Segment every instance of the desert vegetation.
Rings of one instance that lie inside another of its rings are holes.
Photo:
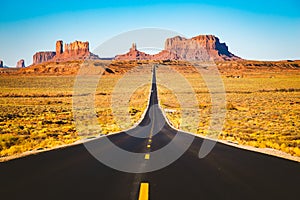
[[[51,148],[62,145],[73,143],[83,138],[76,129],[73,117],[72,104],[72,99],[75,76],[53,76],[45,74],[30,76],[21,76],[15,75],[9,75],[0,76],[0,156],[3,157],[19,154],[24,152]],[[114,118],[111,106],[111,100],[114,87],[122,76],[115,74],[104,73],[98,84],[95,95],[95,108],[97,118],[101,128],[98,133],[105,134],[115,132],[121,130]],[[127,129],[139,120],[146,107],[151,83],[147,83],[135,90],[130,99],[128,111],[130,116],[130,122],[127,126]],[[126,95],[126,88],[124,88],[124,95]],[[125,70],[129,71],[130,67]],[[54,68],[51,65],[50,69]],[[54,66],[58,64],[53,63]]]
[[[0,142],[1,156],[13,155],[14,154],[35,149],[48,148],[59,145],[72,143],[78,139],[76,131],[72,121],[71,102],[73,78],[69,77],[57,78],[59,77],[17,77],[5,76],[0,78],[1,91],[0,96],[1,111],[0,118]]]
[[[270,72],[255,70],[242,77],[223,75],[222,76],[226,92],[226,116],[223,130],[217,138],[239,144],[253,146],[259,148],[270,148],[279,150],[295,156],[300,156],[300,116],[300,73],[296,71],[292,72],[272,71]],[[174,126],[192,132],[204,135],[207,135],[210,120],[211,98],[204,81],[198,73],[190,73],[188,67],[182,68],[173,65],[172,68],[184,76],[190,83],[194,90],[198,100],[199,112],[199,125],[197,131],[192,130],[187,127],[180,127],[181,119],[181,109],[175,93],[167,88],[160,86],[159,91],[161,99],[160,103],[163,108],[169,110],[173,110],[173,112],[168,112],[167,117]]]
[[[23,152],[51,148],[61,145],[73,143],[84,138],[75,127],[72,108],[72,98],[76,74],[81,64],[94,67],[94,73],[104,73],[97,86],[95,97],[95,112],[101,128],[96,134],[106,134],[122,130],[130,127],[140,119],[146,108],[149,94],[151,74],[148,61],[112,61],[107,68],[99,71],[98,68],[106,66],[108,62],[95,61],[86,63],[79,61],[69,61],[64,63],[45,63],[22,69],[7,71],[0,76],[0,154],[1,157],[19,154]],[[261,62],[239,61],[225,62],[216,63],[222,73],[222,78],[226,92],[226,117],[223,130],[217,138],[235,143],[253,146],[259,148],[270,148],[279,150],[295,156],[300,156],[300,86],[300,73],[298,67],[299,62]],[[159,64],[157,76],[158,81],[164,79],[169,85],[158,83],[158,89],[161,107],[166,111],[167,118],[174,127],[206,136],[210,120],[211,102],[210,95],[205,83],[196,69],[188,63],[181,61],[152,61],[152,64]],[[120,121],[117,121],[112,105],[113,92],[120,94],[120,99],[130,96],[126,111],[129,116],[130,120],[120,126]],[[182,108],[178,99],[187,96],[187,87],[176,87],[181,85],[178,74],[185,79],[194,91],[197,105],[187,104],[188,113],[185,120],[190,123],[182,123]],[[125,73],[134,68],[137,72],[135,77],[127,80],[144,80],[144,84],[137,87],[133,93],[129,93],[130,89],[125,87],[115,92],[115,87],[121,81]],[[171,89],[172,85],[177,88],[176,93]],[[173,70],[162,70],[163,66]],[[194,116],[200,116],[195,121]],[[144,69],[138,66],[144,65]],[[147,71],[148,75],[144,76]]]

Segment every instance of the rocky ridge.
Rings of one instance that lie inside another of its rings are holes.
[[[171,38],[166,39],[165,44],[165,49],[157,54],[151,55],[137,50],[135,44],[131,47],[128,53],[116,56],[114,60],[201,60],[205,61],[210,60],[218,61],[233,60],[237,60],[242,59],[229,52],[228,47],[225,43],[220,43],[219,38],[213,35],[201,35],[188,39],[178,36]]]
[[[131,48],[130,48],[128,53],[120,55],[115,56],[115,60],[150,60],[151,56],[150,54],[147,54],[138,50],[137,51],[136,45],[137,44],[133,43]]]
[[[179,57],[175,54],[169,51],[165,50],[162,51],[157,54],[152,55],[150,54],[145,53],[141,51],[137,50],[136,45],[137,44],[133,43],[131,49],[130,47],[129,52],[124,54],[115,56],[114,60],[178,60]]]

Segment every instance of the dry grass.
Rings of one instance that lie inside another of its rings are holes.
[[[227,113],[223,131],[219,135],[219,139],[262,148],[266,147],[280,150],[300,157],[300,75],[299,70],[293,69],[284,70],[280,65],[288,65],[285,63],[251,62],[231,62],[217,63],[219,68],[224,71],[223,79],[227,94]],[[12,75],[6,74],[0,77],[0,157],[14,155],[27,151],[54,147],[58,145],[73,143],[81,138],[75,127],[72,109],[72,97],[74,81],[74,73],[77,73],[79,62],[58,63],[46,63],[42,66],[36,66],[16,72],[14,71]],[[104,134],[128,128],[139,120],[146,107],[150,88],[149,77],[142,77],[143,70],[132,79],[128,80],[144,80],[145,84],[138,87],[132,94],[129,88],[122,88],[119,98],[122,99],[129,95],[129,103],[125,110],[129,116],[129,121],[120,125],[113,112],[111,99],[115,86],[127,71],[141,64],[148,64],[144,61],[135,61],[125,62],[118,61],[111,63],[110,68],[101,79],[98,85],[95,98],[95,103],[97,118],[101,128],[98,132]],[[188,91],[186,87],[176,88],[177,94],[167,85],[160,84],[158,89],[161,105],[164,109],[168,109],[167,116],[173,125],[178,128],[200,134],[206,135],[209,126],[211,105],[210,96],[204,82],[199,74],[185,62],[174,62],[173,68],[184,76],[194,90],[198,101],[196,105],[186,104],[185,108],[190,112],[182,119],[182,112],[179,99],[187,96]],[[158,79],[164,79],[171,86],[181,86],[180,80],[168,71],[163,71],[158,75]],[[90,63],[97,67],[102,66],[101,62]],[[157,62],[166,65],[171,64],[167,62]],[[296,68],[295,63],[286,62]],[[255,67],[260,67],[263,71],[257,71]],[[67,67],[73,67],[68,72]],[[229,64],[233,69],[227,68]],[[69,73],[72,76],[64,76]],[[147,70],[149,76],[149,65]],[[190,100],[189,96],[186,101]]]
[[[72,143],[79,139],[72,121],[71,100],[73,77],[33,77],[28,78],[16,77],[0,77],[0,85],[1,89],[0,98],[0,144],[1,156],[11,155],[35,149],[48,148],[59,145]]]
[[[0,76],[0,157],[14,155],[33,150],[51,148],[60,145],[73,143],[82,138],[76,129],[73,117],[72,104],[72,98],[75,76],[44,76]],[[101,77],[96,92],[95,101],[95,105],[98,121],[101,127],[98,133],[105,134],[121,130],[114,117],[112,112],[111,103],[112,94],[114,87],[122,76],[116,74],[110,75],[108,74]],[[138,88],[132,95],[129,102],[130,122],[127,126],[128,128],[138,121],[146,107],[150,88],[150,83],[146,84]],[[123,72],[130,69],[126,67]],[[124,96],[126,93],[126,88],[124,88]]]
[[[226,76],[222,76],[226,92],[227,103],[226,110],[226,117],[223,130],[219,135],[219,139],[260,148],[270,148],[277,149],[295,156],[300,156],[300,77],[299,73],[286,73],[284,72],[270,73],[255,71],[255,73],[249,73],[247,77],[239,78],[234,78]],[[189,73],[188,67],[184,68],[172,67],[179,72],[188,80],[195,91],[198,100],[200,116],[199,119],[198,131],[193,131],[186,127],[180,127],[181,117],[181,110],[175,95],[171,91],[163,87],[159,88],[162,108],[175,110],[176,111],[167,115],[172,124],[185,130],[204,135],[206,135],[209,126],[211,105],[211,99],[203,80],[197,73]]]

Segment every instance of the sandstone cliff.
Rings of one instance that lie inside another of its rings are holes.
[[[55,52],[47,51],[45,52],[38,52],[33,55],[33,64],[36,64],[46,62],[51,60],[56,54]]]
[[[52,59],[55,61],[62,61],[75,60],[94,59],[100,59],[97,55],[93,54],[89,51],[89,42],[86,42],[76,41],[69,44],[64,44],[64,49],[63,46],[63,41],[59,40],[61,41],[57,41],[56,46],[56,56]]]
[[[205,61],[212,60],[216,61],[231,60],[239,60],[240,58],[229,52],[228,47],[225,43],[220,43],[219,39],[215,36],[211,35],[200,35],[189,39],[183,37],[177,36],[172,38],[168,38],[165,42],[165,49],[157,54],[151,55],[145,53],[137,50],[135,43],[131,48],[128,53],[121,55],[117,55],[114,60],[200,60]]]
[[[169,51],[178,55],[179,59],[184,60],[203,60],[212,59],[216,61],[219,60],[236,60],[241,59],[228,51],[228,46],[224,43],[220,43],[219,38],[213,35],[200,35],[189,39],[183,37],[177,36],[172,38],[168,38],[165,43],[165,49]]]
[[[25,63],[24,59],[22,59],[18,61],[16,67],[17,68],[25,68]]]
[[[51,51],[39,52],[35,53],[33,57],[33,64],[37,64],[49,61],[59,62],[64,61],[79,60],[92,59],[92,60],[96,59],[100,59],[97,55],[93,54],[89,51],[89,42],[86,42],[76,41],[69,44],[64,44],[63,46],[63,41],[59,39],[56,43],[56,47],[55,52]]]

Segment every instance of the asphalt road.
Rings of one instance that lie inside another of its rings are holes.
[[[190,146],[179,159],[168,166],[156,171],[144,173],[132,173],[122,172],[111,168],[101,163],[90,154],[83,144],[50,151],[13,160],[0,164],[0,199],[65,199],[137,200],[141,182],[149,183],[149,200],[182,200],[239,199],[299,199],[300,195],[299,185],[300,179],[300,170],[299,163],[271,156],[236,148],[219,143],[217,143],[209,155],[202,159],[197,158],[203,139],[195,138]],[[145,159],[139,163],[131,163],[133,166],[146,167],[154,158],[150,152],[156,151],[171,143],[177,133],[189,137],[187,133],[178,133],[166,124],[161,112],[157,107],[157,96],[155,75],[154,73],[149,107],[145,116],[139,126],[126,133],[115,134],[107,137],[112,143],[125,150],[137,153],[150,154],[149,159]],[[111,147],[96,145],[105,139],[101,138],[89,142],[88,146],[96,148],[98,152],[105,152],[109,154]],[[157,134],[153,133],[159,127],[163,127]],[[148,138],[153,134],[151,143]],[[117,159],[112,156],[112,160]],[[150,143],[151,148],[147,147]],[[130,135],[140,136],[135,137]]]

